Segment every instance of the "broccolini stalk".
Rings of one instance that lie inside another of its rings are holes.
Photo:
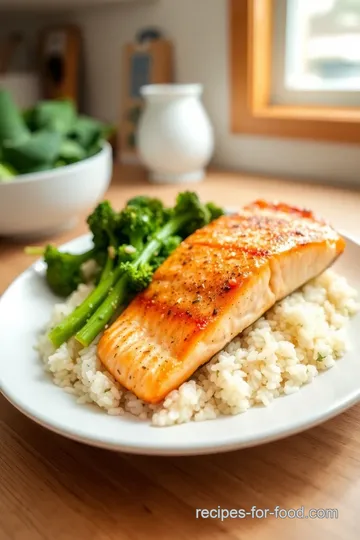
[[[195,193],[183,193],[178,196],[173,216],[159,231],[147,245],[137,259],[124,265],[124,272],[119,279],[107,297],[90,318],[84,327],[74,336],[84,346],[88,346],[105,327],[120,307],[126,302],[129,289],[141,290],[147,286],[151,281],[154,268],[149,264],[153,256],[159,252],[163,243],[170,237],[182,232],[185,237],[198,228],[208,223],[211,219],[211,215],[206,206],[202,205]]]
[[[109,256],[104,268],[98,285],[82,303],[59,324],[50,331],[48,337],[55,347],[59,347],[72,336],[84,325],[91,315],[106,297],[110,288],[118,279],[121,272],[120,268],[113,272],[113,261]]]
[[[115,312],[117,312],[122,302],[126,297],[127,293],[127,279],[125,275],[120,277],[115,285],[104,301],[87,322],[84,327],[79,330],[75,335],[75,339],[84,346],[88,346],[105,327],[113,316]]]
[[[84,301],[68,316],[58,325],[50,331],[49,338],[55,347],[59,347],[85,325],[87,320],[106,297],[111,287],[115,284],[122,272],[119,262],[128,260],[129,256],[126,252],[126,246],[122,245],[119,249],[119,241],[129,240],[128,236],[124,235],[119,229],[119,222],[121,215],[116,213],[108,201],[102,201],[88,217],[87,222],[92,233],[96,259],[104,265],[99,282],[96,287]],[[132,217],[133,221],[135,221],[133,214]],[[137,229],[138,237],[140,233]],[[126,221],[122,218],[122,222]]]

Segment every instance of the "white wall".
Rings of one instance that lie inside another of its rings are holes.
[[[234,135],[229,132],[229,97],[227,0],[159,0],[151,4],[122,5],[89,9],[73,15],[73,19],[82,26],[85,40],[86,108],[88,112],[105,120],[118,123],[120,117],[121,57],[123,44],[133,40],[137,30],[148,25],[157,25],[174,41],[176,56],[176,77],[178,82],[202,82],[205,86],[204,102],[213,122],[216,134],[216,151],[214,161],[221,166],[262,173],[350,183],[360,183],[360,146],[338,145]]]

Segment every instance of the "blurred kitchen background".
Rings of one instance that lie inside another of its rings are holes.
[[[202,83],[204,87],[203,101],[211,120],[215,134],[214,164],[221,167],[274,175],[359,184],[360,152],[357,144],[336,143],[232,133],[230,126],[230,68],[229,3],[222,0],[70,0],[0,0],[0,86],[9,88],[21,106],[27,106],[50,91],[56,94],[56,86],[49,79],[53,78],[61,85],[62,67],[58,52],[62,49],[61,32],[65,32],[72,45],[63,61],[74,70],[67,84],[67,92],[73,92],[81,111],[117,126],[120,140],[126,105],[124,96],[125,60],[124,52],[126,45],[134,42],[139,32],[150,31],[171,42],[173,54],[170,79],[179,83]],[[309,101],[325,105],[331,95],[332,105],[360,106],[360,0],[274,0],[275,9],[273,46],[274,50],[272,97],[275,103]],[[45,45],[44,40],[51,32],[57,35]],[[128,134],[122,145],[131,144]],[[46,53],[49,61],[44,65]]]

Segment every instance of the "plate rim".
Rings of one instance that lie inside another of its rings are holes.
[[[314,413],[310,422],[306,420],[295,422],[289,426],[274,432],[268,429],[248,440],[239,440],[239,434],[235,433],[220,441],[212,440],[205,444],[197,441],[186,442],[180,445],[179,443],[162,445],[152,444],[151,441],[142,442],[142,446],[135,446],[129,443],[109,439],[105,441],[93,435],[89,437],[83,433],[75,433],[72,428],[66,425],[60,425],[47,419],[46,415],[34,413],[33,408],[25,403],[11,392],[11,387],[5,385],[0,376],[0,392],[16,409],[36,423],[52,432],[77,442],[104,449],[141,455],[176,456],[213,454],[257,446],[285,438],[312,428],[342,413],[360,401],[360,386],[346,397],[337,401],[335,405],[326,411]],[[43,265],[43,261],[38,259],[12,281],[0,297],[0,321],[1,319],[1,310],[4,299],[24,276],[34,271],[39,264]],[[61,245],[60,249],[66,249],[74,243],[88,240],[90,235],[86,234],[77,237]],[[353,235],[340,231],[341,235],[360,249],[360,240]],[[164,428],[154,427],[154,429],[160,429],[173,430],[181,428],[188,424],[180,424]],[[218,420],[229,418],[225,416],[216,418]],[[75,402],[76,406],[80,406]]]

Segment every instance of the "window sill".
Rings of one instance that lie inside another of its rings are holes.
[[[360,143],[360,109],[342,109],[328,108],[283,106],[275,105],[264,107],[258,107],[236,117],[232,124],[232,132],[265,135],[279,137],[300,138],[333,142],[350,143]]]

